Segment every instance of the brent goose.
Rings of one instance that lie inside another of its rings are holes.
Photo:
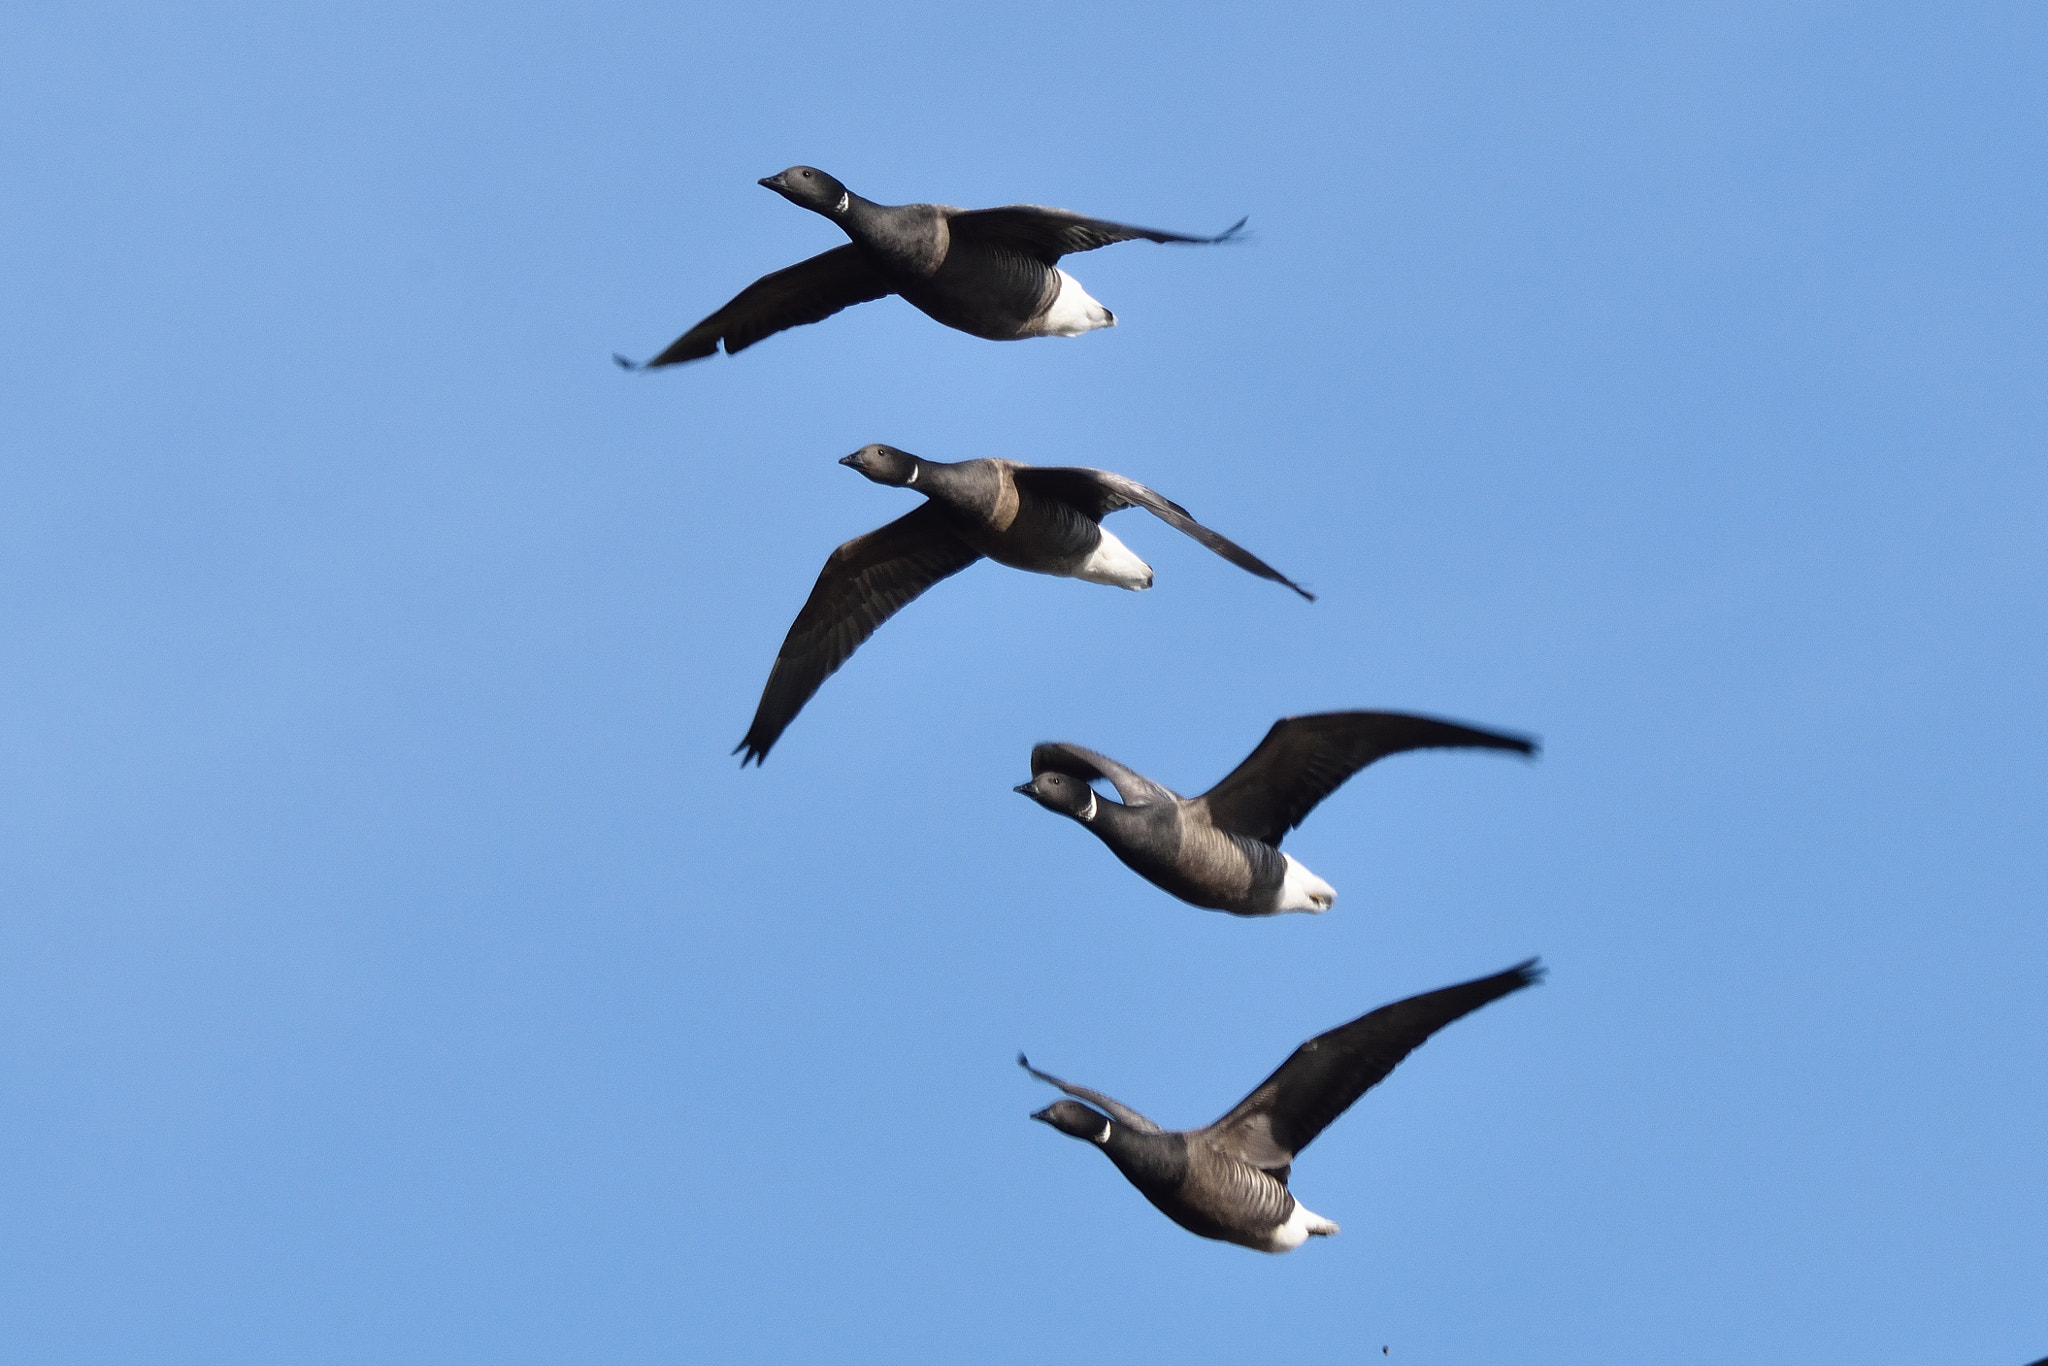
[[[1062,256],[1129,240],[1207,244],[1233,238],[1245,220],[1210,238],[1119,224],[1042,206],[1019,205],[971,211],[938,204],[879,205],[852,193],[833,177],[812,167],[795,166],[758,183],[840,225],[852,241],[758,280],[642,366],[615,355],[625,368],[652,368],[709,357],[722,341],[729,356],[781,330],[822,320],[845,308],[896,293],[944,325],[990,340],[1076,335],[1115,324],[1115,317],[1056,265]]]
[[[1061,1100],[1032,1115],[1069,1136],[1099,1145],[1129,1182],[1168,1217],[1193,1233],[1270,1253],[1290,1252],[1311,1237],[1335,1235],[1340,1226],[1306,1209],[1287,1187],[1293,1161],[1323,1130],[1437,1030],[1484,1005],[1536,982],[1543,972],[1532,959],[1502,973],[1415,996],[1380,1008],[1307,1041],[1229,1113],[1203,1129],[1167,1131],[1134,1110],[1099,1092],[1038,1072],[1021,1053],[1018,1061],[1027,1071],[1079,1100]]]
[[[1313,599],[1313,595],[1146,486],[1115,473],[1080,467],[1036,467],[1002,459],[977,459],[951,463],[928,461],[887,445],[870,444],[839,461],[879,484],[913,488],[928,501],[897,520],[842,545],[831,556],[781,646],[748,733],[735,750],[757,765],[816,690],[883,622],[936,583],[985,557],[1012,567],[1138,591],[1152,586],[1153,570],[1099,524],[1101,518],[1122,508],[1142,507],[1240,567]]]
[[[1536,753],[1532,740],[1416,715],[1362,711],[1297,716],[1277,721],[1253,753],[1209,792],[1189,800],[1100,754],[1068,743],[1039,743],[1031,753],[1032,781],[1014,788],[1051,811],[1074,818],[1102,840],[1122,862],[1158,887],[1193,905],[1243,916],[1326,911],[1335,901],[1335,889],[1277,846],[1319,803],[1360,769],[1388,755],[1415,749],[1465,747]],[[1101,798],[1090,785],[1100,778],[1113,783],[1123,802]]]

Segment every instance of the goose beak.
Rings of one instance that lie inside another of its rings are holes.
[[[837,463],[843,466],[851,467],[855,467],[857,463],[857,453],[845,456],[839,459]]]
[[[1016,793],[1030,797],[1036,797],[1034,783],[1026,783],[1018,785],[1011,790]],[[1035,1119],[1041,1116],[1034,1116]]]
[[[1051,1107],[1049,1106],[1028,1116],[1033,1120],[1050,1124],[1052,1122],[1049,1118]]]
[[[761,178],[756,183],[763,187],[779,191],[783,186],[783,180],[781,172],[773,176]]]

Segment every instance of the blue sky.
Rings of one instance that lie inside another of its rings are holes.
[[[17,1360],[52,1363],[1028,1360],[2019,1363],[2048,1351],[2048,1051],[2043,403],[2044,15],[2028,5],[1472,5],[1393,7],[14,6],[0,22],[0,555],[5,914],[0,920],[0,1307]],[[1143,596],[980,566],[932,591],[832,678],[757,774],[728,755],[824,556],[914,503],[832,463],[877,439],[927,456],[1101,465],[1146,481],[1322,595],[1311,607],[1133,512],[1112,526],[1159,574]],[[753,182],[795,161],[821,165],[877,201],[1036,202],[1197,233],[1250,214],[1253,242],[1213,251],[1128,244],[1068,262],[1122,325],[1075,341],[986,344],[887,300],[681,371],[628,377],[607,356],[651,353],[753,278],[840,239]],[[1094,746],[1184,791],[1208,787],[1283,714],[1352,707],[1406,708],[1541,735],[1545,756],[1408,755],[1354,779],[1287,846],[1341,891],[1330,915],[1247,923],[1183,907],[1135,879],[1084,833],[1013,796],[1034,740]],[[1212,1120],[1306,1037],[1379,1004],[1543,954],[1551,980],[1451,1027],[1324,1135],[1295,1168],[1296,1190],[1345,1232],[1277,1260],[1187,1236],[1093,1154],[1025,1118],[1051,1096],[1011,1064],[1016,1050],[1179,1126]]]

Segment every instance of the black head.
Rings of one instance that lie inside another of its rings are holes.
[[[758,183],[782,195],[792,203],[830,217],[836,217],[849,207],[851,200],[849,193],[840,181],[824,172],[808,166],[794,166],[775,175],[761,179]]]
[[[1031,1115],[1032,1119],[1046,1123],[1068,1136],[1096,1143],[1106,1142],[1110,1131],[1111,1121],[1090,1107],[1071,1099],[1062,1099]]]
[[[1098,800],[1091,786],[1081,779],[1060,772],[1044,772],[1036,775],[1030,783],[1020,785],[1012,790],[1031,798],[1049,810],[1081,820],[1091,816]]]
[[[907,486],[914,482],[918,465],[918,458],[886,444],[872,443],[838,461],[876,483],[891,486]]]

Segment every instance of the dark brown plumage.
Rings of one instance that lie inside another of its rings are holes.
[[[814,168],[797,166],[759,183],[838,224],[851,242],[761,278],[641,366],[615,354],[614,360],[627,369],[656,368],[710,357],[722,346],[734,355],[775,332],[822,320],[850,306],[896,294],[947,326],[990,340],[1014,340],[1043,335],[1074,335],[1115,323],[1115,318],[1056,267],[1060,257],[1126,241],[1201,244],[1220,242],[1238,235],[1244,220],[1213,238],[1144,228],[1029,204],[969,211],[938,204],[881,205],[852,194],[836,179]]]
[[[747,734],[735,751],[758,764],[812,695],[883,622],[933,585],[985,556],[1012,568],[1135,589],[1149,587],[1153,573],[1099,523],[1103,517],[1123,508],[1143,508],[1246,571],[1288,587],[1311,601],[1312,595],[1249,552],[1194,520],[1186,510],[1132,479],[1106,471],[1074,467],[1036,467],[1005,460],[926,461],[897,449],[875,443],[842,460],[875,482],[914,489],[928,498],[925,506],[834,551],[784,640]]]
[[[1034,1115],[1066,1134],[1101,1146],[1123,1174],[1162,1212],[1197,1234],[1269,1252],[1288,1252],[1311,1237],[1335,1234],[1339,1226],[1302,1208],[1289,1190],[1292,1164],[1320,1133],[1434,1033],[1468,1013],[1541,980],[1542,971],[1533,958],[1502,973],[1404,999],[1325,1032],[1300,1045],[1287,1060],[1226,1114],[1201,1130],[1169,1131],[1107,1095],[1037,1070],[1020,1053],[1018,1061],[1031,1074],[1088,1104],[1062,1100]]]
[[[850,306],[883,298],[894,292],[889,284],[852,244],[833,249],[761,278],[639,367],[615,356],[627,368],[655,368],[706,358],[716,353],[722,341],[727,354],[735,354],[781,330],[818,322]]]
[[[1170,894],[1199,907],[1248,916],[1329,909],[1336,891],[1278,847],[1317,805],[1363,767],[1389,755],[1425,748],[1486,748],[1533,755],[1537,746],[1525,738],[1407,713],[1355,711],[1285,718],[1274,724],[1257,748],[1215,787],[1188,799],[1099,753],[1065,742],[1038,744],[1031,752],[1032,781],[1015,789],[1048,809],[1078,821],[1104,842],[1121,862]],[[1089,785],[1100,778],[1114,784],[1123,802],[1101,799]]]
[[[746,761],[760,763],[791,720],[822,685],[882,623],[935,584],[975,563],[982,553],[950,532],[937,508],[929,503],[892,522],[840,546],[830,557],[785,638],[759,701],[755,719],[741,745]]]

